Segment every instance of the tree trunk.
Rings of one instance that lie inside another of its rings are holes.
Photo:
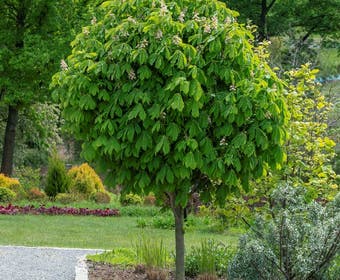
[[[8,111],[8,115],[5,133],[4,138],[3,151],[2,156],[1,173],[5,174],[6,176],[10,176],[12,175],[13,167],[13,159],[14,155],[15,139],[16,129],[18,121],[18,108],[13,106],[9,105]]]
[[[267,0],[262,0],[261,3],[261,11],[259,25],[259,38],[258,36],[259,41],[264,41],[266,38],[267,40],[267,23],[266,19],[267,15]]]
[[[184,235],[184,209],[182,206],[176,205],[178,206],[172,206],[175,219],[175,229],[176,251],[176,280],[184,280],[185,278],[184,258],[185,254]]]

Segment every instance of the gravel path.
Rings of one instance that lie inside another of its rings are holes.
[[[102,252],[102,250],[72,249],[36,247],[9,246],[0,246],[0,280],[75,280],[87,280],[87,273],[84,261],[86,255],[98,253]]]

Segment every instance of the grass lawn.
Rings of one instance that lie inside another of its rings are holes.
[[[119,247],[132,247],[138,238],[139,235],[143,233],[146,237],[155,238],[161,238],[171,251],[174,247],[174,231],[167,229],[160,229],[148,228],[142,229],[137,227],[137,217],[103,217],[81,216],[70,216],[18,215],[12,216],[0,215],[0,245],[50,246],[65,247],[113,249]],[[221,234],[205,232],[200,230],[191,230],[186,233],[186,245],[188,249],[193,245],[197,245],[202,239],[211,238],[222,241],[234,247],[237,243],[240,232],[236,230]],[[144,219],[152,219],[150,216]]]

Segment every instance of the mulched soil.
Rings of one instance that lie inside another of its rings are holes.
[[[148,279],[144,267],[130,268],[125,268],[123,269],[109,264],[105,264],[96,262],[88,261],[87,260],[88,272],[88,279],[91,280],[144,280]],[[173,272],[169,272],[168,277],[164,279],[171,280],[175,280]],[[186,277],[185,280],[195,280],[194,278]],[[162,280],[163,278],[153,278],[158,280]]]

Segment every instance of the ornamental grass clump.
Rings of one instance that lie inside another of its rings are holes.
[[[156,240],[148,238],[142,235],[136,244],[136,249],[137,263],[145,266],[145,272],[147,276],[147,279],[152,280],[163,280],[167,279],[169,263],[170,263],[169,253],[162,240]]]
[[[338,279],[340,269],[334,268],[339,261],[340,245],[340,192],[333,201],[324,206],[314,201],[307,204],[305,197],[305,189],[282,186],[273,192],[272,201],[274,206],[271,210],[272,220],[267,220],[259,217],[248,233],[241,238],[238,251],[228,268],[228,279],[250,279],[254,280],[267,279],[287,280]]]
[[[186,257],[185,274],[191,277],[199,277],[199,279],[217,279],[217,277],[222,277],[226,275],[228,263],[232,258],[235,252],[235,250],[226,246],[226,245],[221,242],[211,239],[206,240],[202,240],[199,246],[193,247],[189,253]]]

